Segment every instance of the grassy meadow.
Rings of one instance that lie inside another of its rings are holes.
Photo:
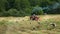
[[[39,15],[38,18],[39,16],[39,21],[34,21],[29,19],[29,16],[21,17],[0,17],[0,34],[60,34],[60,15]],[[56,27],[54,28],[49,24],[51,23],[55,23],[56,25]]]

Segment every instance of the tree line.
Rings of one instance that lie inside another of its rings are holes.
[[[52,3],[60,2],[60,0],[0,0],[0,16],[27,16],[32,15],[30,14],[34,11],[32,11],[34,7],[39,6],[40,7],[44,7],[54,4]],[[48,11],[44,10],[40,10],[40,11],[36,13],[41,13],[41,12],[51,14],[60,14],[60,9],[59,11],[60,8],[56,8],[56,9]],[[37,14],[39,15],[41,14]],[[59,5],[59,7],[60,7],[60,6]]]

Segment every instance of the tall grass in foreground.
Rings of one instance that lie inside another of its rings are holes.
[[[15,21],[10,21],[6,20],[0,21],[0,34],[59,34],[60,32],[60,20],[59,22],[60,19],[58,18],[52,18],[47,20],[41,21],[37,22],[39,21],[26,20],[20,21],[16,21],[14,22]],[[53,30],[53,27],[49,24],[51,23],[55,23],[56,25],[56,26]]]
[[[0,34],[5,34],[7,29],[6,21],[0,21]]]

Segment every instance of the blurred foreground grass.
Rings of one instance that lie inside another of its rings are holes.
[[[39,20],[41,21],[35,21],[29,20],[29,16],[23,17],[0,17],[0,34],[60,34],[60,15],[47,15],[43,16],[38,16],[41,18]],[[52,27],[50,25],[50,23],[55,23],[56,25],[56,26],[53,30]]]

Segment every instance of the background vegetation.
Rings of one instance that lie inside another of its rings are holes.
[[[0,0],[0,16],[24,16],[29,15],[34,11],[32,11],[34,7],[36,7],[38,4],[38,7],[44,7],[49,6],[57,2],[60,3],[60,0]],[[39,11],[38,13],[37,11],[38,15],[41,13],[42,15],[42,12],[43,12],[43,13],[54,14],[60,14],[60,5],[58,8],[48,11],[47,10],[49,9],[45,10],[41,10],[43,11],[40,10],[38,10],[41,11],[40,13]]]

